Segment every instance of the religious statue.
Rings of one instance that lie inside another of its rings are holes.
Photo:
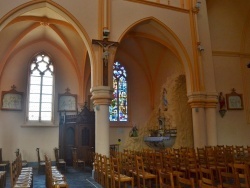
[[[109,43],[105,42],[101,41],[103,42],[96,41],[102,48],[103,46],[103,52],[102,59],[103,57],[104,66],[107,66],[108,65],[109,51],[109,47],[115,45],[116,43],[117,42]]]
[[[224,97],[222,92],[220,92],[219,95],[219,100],[220,110],[221,110],[226,108],[225,103],[225,97]]]
[[[226,103],[225,98],[222,92],[220,92],[219,95],[218,99],[219,103],[219,112],[222,118],[223,117],[224,117],[225,114],[227,110],[226,109]]]
[[[164,109],[164,111],[167,111],[168,109],[168,104],[167,95],[167,91],[164,87],[162,95],[162,101]]]
[[[133,126],[133,127],[129,134],[131,138],[132,137],[138,137],[138,130],[136,126]]]
[[[108,86],[108,68],[109,52],[109,48],[112,46],[118,46],[118,42],[108,41],[109,34],[109,30],[106,28],[104,28],[103,33],[103,40],[97,40],[93,39],[92,42],[92,44],[96,44],[100,45],[103,49],[102,60],[103,58],[103,84],[104,86]]]

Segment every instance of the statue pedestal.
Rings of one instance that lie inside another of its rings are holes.
[[[174,145],[176,137],[174,136],[163,136],[161,137],[144,137],[144,142],[150,147],[156,149],[164,149],[170,147],[172,147]]]

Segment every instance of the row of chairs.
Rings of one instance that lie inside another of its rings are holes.
[[[54,148],[55,159],[56,161],[56,165],[58,169],[62,169],[62,170],[66,171],[66,161],[63,159],[59,157],[59,150],[58,148]],[[45,160],[41,160],[40,155],[40,148],[36,148],[37,155],[38,161],[38,171],[39,173],[44,172],[45,168]]]
[[[18,155],[14,161],[10,163],[10,174],[11,184],[11,188],[16,188],[20,187],[25,188],[32,188],[33,186],[33,171],[32,167],[22,167],[22,158],[21,154],[18,154]]]
[[[198,185],[193,177],[186,177],[185,173],[180,171],[164,171],[164,169],[159,169],[157,174],[149,172],[144,164],[143,157],[136,155],[131,159],[135,161],[135,167],[133,167],[133,161],[124,161],[119,157],[114,157],[108,158],[104,155],[96,154],[95,161],[95,180],[99,183],[104,187],[119,187],[123,184],[129,184],[133,188],[135,184],[138,188],[143,187],[158,187],[158,177],[159,179],[159,187],[162,188],[166,187],[169,188],[183,188],[181,187],[189,188],[187,187],[193,188],[197,187],[204,188],[213,188],[218,187],[212,183],[213,177],[213,172],[208,169],[200,168],[200,175],[201,179],[198,180]],[[235,184],[235,188],[240,188],[239,184]],[[229,176],[225,176],[228,180]]]
[[[121,167],[124,173],[129,172],[127,171],[133,172],[135,168],[136,164],[135,156],[137,155],[143,157],[144,166],[145,170],[155,175],[159,175],[159,182],[161,177],[159,171],[161,171],[162,177],[169,177],[171,172],[175,178],[175,182],[178,182],[177,179],[178,176],[189,179],[194,178],[195,185],[202,184],[206,184],[201,180],[204,180],[203,175],[209,176],[209,171],[213,175],[212,182],[211,186],[220,186],[224,187],[225,181],[231,177],[231,183],[235,182],[237,188],[241,186],[236,183],[246,184],[243,186],[249,187],[249,163],[243,163],[235,160],[229,161],[224,158],[225,160],[223,163],[221,159],[218,161],[219,155],[226,155],[226,153],[221,152],[217,152],[217,148],[204,148],[205,152],[203,161],[199,158],[199,154],[192,148],[182,148],[180,149],[173,149],[165,151],[155,151],[151,150],[135,151],[131,151],[119,152],[112,156],[121,158]],[[238,155],[232,154],[236,157]]]
[[[49,188],[68,188],[69,186],[64,175],[58,170],[56,166],[53,166],[52,167],[50,158],[46,155],[45,156],[45,177],[46,187]]]
[[[135,161],[136,159],[136,166],[137,168],[132,172],[130,172],[124,173],[121,164],[121,159],[118,157],[114,157],[108,158],[107,156],[96,153],[95,152],[94,163],[94,167],[95,173],[94,177],[96,181],[104,187],[108,188],[109,187],[114,187],[118,186],[119,187],[123,184],[127,185],[128,183],[133,188],[135,184],[136,184],[138,188],[147,186],[145,185],[149,183],[149,187],[157,186],[158,185],[157,176],[144,170],[143,161],[141,157],[140,156],[136,156]]]

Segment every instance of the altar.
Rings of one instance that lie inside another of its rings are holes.
[[[177,131],[176,129],[172,129],[172,130],[168,132],[170,133],[163,136],[152,136],[144,137],[144,142],[150,147],[154,149],[163,149],[168,148],[173,146],[175,142]]]
[[[144,138],[144,142],[150,147],[157,150],[159,149],[163,149],[172,147],[174,144],[176,139],[177,133],[177,129],[175,128],[171,128],[171,124],[168,117],[167,120],[165,117],[161,115],[161,110],[159,109],[158,125],[154,127],[157,127],[148,131],[150,132],[149,136],[145,136]]]

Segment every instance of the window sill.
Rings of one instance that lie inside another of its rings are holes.
[[[31,122],[24,122],[26,123],[20,126],[23,127],[47,127],[54,128],[59,127],[58,123],[56,124],[53,122],[35,122],[29,121]]]

